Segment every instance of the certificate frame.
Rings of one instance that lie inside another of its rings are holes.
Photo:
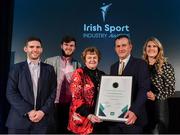
[[[127,111],[128,111],[131,104],[131,100],[132,86],[133,77],[131,76],[102,76],[101,79],[99,92],[96,104],[95,113],[95,115],[99,117],[101,120],[106,121],[110,121],[123,122],[127,121],[126,117],[125,119],[124,116]]]

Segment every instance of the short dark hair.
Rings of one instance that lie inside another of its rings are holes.
[[[25,46],[27,46],[28,42],[32,41],[36,41],[40,42],[40,43],[42,47],[42,42],[40,38],[32,36],[28,38],[27,39],[25,42]]]
[[[73,37],[66,35],[68,36],[64,36],[61,41],[61,45],[62,44],[65,42],[66,43],[70,43],[68,42],[74,41],[76,46],[76,39]]]
[[[132,42],[129,36],[127,35],[120,35],[116,37],[114,41],[114,42],[119,39],[123,38],[127,38],[130,45],[131,43],[132,45]]]

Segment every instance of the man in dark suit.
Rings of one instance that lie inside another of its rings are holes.
[[[118,62],[114,63],[111,67],[110,73],[111,75],[115,75],[132,76],[133,78],[132,86],[131,105],[129,109],[126,113],[124,117],[128,119],[127,120],[126,122],[117,123],[113,122],[109,124],[109,132],[112,133],[142,133],[142,128],[146,123],[147,121],[145,107],[146,96],[146,92],[150,89],[150,82],[149,77],[148,68],[146,64],[143,60],[136,58],[131,55],[132,48],[132,44],[130,39],[128,36],[124,35],[119,35],[115,40],[115,51],[117,54],[119,58]]]
[[[24,49],[27,55],[27,61],[16,64],[10,73],[7,86],[7,98],[11,106],[6,124],[8,128],[8,132],[14,134],[27,133],[41,133],[43,134],[47,132],[48,127],[53,121],[53,115],[54,105],[56,86],[56,76],[53,67],[47,64],[40,62],[40,57],[43,51],[42,47],[42,43],[40,39],[35,37],[30,37],[26,42]]]

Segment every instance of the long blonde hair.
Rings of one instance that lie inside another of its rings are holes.
[[[146,48],[149,41],[151,41],[155,43],[155,44],[158,48],[158,53],[156,57],[156,63],[158,64],[155,64],[156,70],[160,73],[162,73],[162,66],[167,60],[164,56],[164,51],[163,47],[161,43],[158,39],[154,37],[151,37],[147,39],[143,47],[143,56],[142,56],[144,60],[148,63],[149,63],[148,58],[148,56],[146,52]]]

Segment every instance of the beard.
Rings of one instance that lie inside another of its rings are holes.
[[[69,54],[66,54],[64,50],[62,49],[61,48],[62,55],[65,57],[71,57],[73,53]]]

